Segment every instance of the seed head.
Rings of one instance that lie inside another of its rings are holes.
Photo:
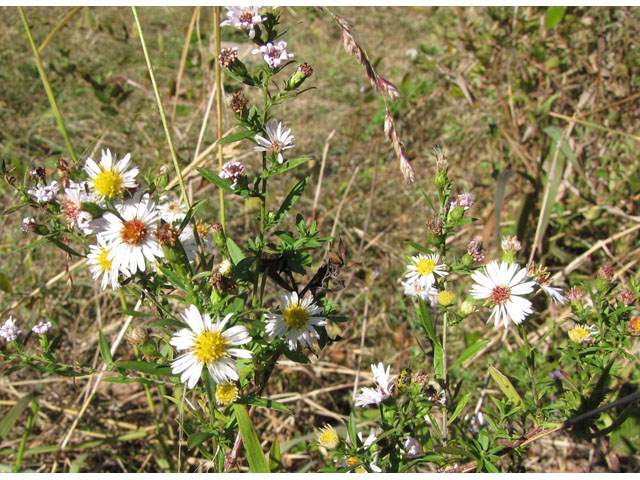
[[[168,223],[162,225],[158,227],[154,234],[158,240],[161,246],[167,245],[171,247],[175,247],[176,240],[178,236],[176,231],[173,225]]]
[[[232,96],[229,104],[232,111],[237,114],[242,114],[248,102],[247,98],[246,98],[242,92],[235,92]]]

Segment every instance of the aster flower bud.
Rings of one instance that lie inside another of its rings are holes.
[[[448,162],[444,153],[442,149],[437,145],[433,150],[433,154],[436,158],[436,172],[442,172],[442,171],[446,172],[448,169]]]
[[[627,289],[620,294],[620,298],[621,302],[628,306],[629,305],[633,303],[635,299],[635,297],[634,292],[629,289]]]
[[[464,301],[461,305],[459,311],[459,313],[462,317],[466,317],[470,315],[476,311],[476,307],[473,303],[468,301]]]
[[[449,211],[448,216],[449,223],[450,222],[456,222],[462,219],[464,215],[464,208],[460,206],[455,206]]]
[[[232,96],[229,105],[232,111],[238,115],[242,115],[245,109],[248,102],[247,98],[246,98],[242,92],[235,92]]]
[[[215,245],[223,251],[226,247],[226,241],[222,225],[218,222],[211,223],[211,232],[213,236]]]
[[[469,242],[467,249],[468,254],[470,255],[475,262],[482,262],[485,257],[485,253],[482,242],[474,239]]]
[[[438,303],[443,306],[448,306],[452,303],[453,299],[453,293],[449,291],[446,290],[439,292],[437,296]]]
[[[606,282],[612,282],[614,278],[614,270],[612,265],[604,265],[599,269],[598,273],[598,277]]]
[[[134,327],[126,336],[126,338],[132,346],[138,346],[142,344],[147,338],[147,333],[145,329],[141,327]]]
[[[226,68],[236,61],[238,57],[238,47],[232,47],[230,48],[226,48],[221,50],[220,54],[218,56],[218,62],[221,67]]]
[[[300,87],[305,80],[310,77],[313,73],[313,68],[305,62],[304,64],[300,65],[294,74],[290,76],[285,85],[285,90],[292,90]]]
[[[582,293],[578,288],[574,287],[568,290],[566,295],[570,302],[576,302],[581,299],[582,295]]]
[[[502,250],[506,253],[516,253],[520,251],[522,247],[520,242],[516,236],[505,236],[502,240],[501,246]]]
[[[448,182],[448,177],[447,170],[438,170],[434,178],[434,184],[437,188],[441,190],[445,188]]]

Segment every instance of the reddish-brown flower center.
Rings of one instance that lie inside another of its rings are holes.
[[[130,245],[137,245],[141,243],[144,239],[147,231],[147,227],[144,222],[136,218],[124,222],[120,233],[123,241],[124,242]]]
[[[71,201],[67,199],[62,205],[64,213],[67,218],[72,221],[76,221],[79,215],[81,210],[78,205]]]
[[[508,287],[500,286],[496,286],[492,291],[489,299],[492,303],[497,304],[502,304],[509,300],[510,296],[510,290]]]
[[[245,22],[251,24],[253,16],[251,12],[243,12],[239,17],[239,19],[243,22]]]
[[[273,140],[271,143],[270,151],[274,153],[280,153],[283,149],[284,145],[281,141],[277,140]]]

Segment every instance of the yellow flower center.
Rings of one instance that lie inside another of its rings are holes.
[[[353,457],[348,457],[346,461],[347,466],[353,466],[359,463],[359,461],[357,458]]]
[[[327,426],[320,430],[321,432],[318,437],[318,442],[323,446],[328,449],[332,449],[336,448],[339,442],[339,438],[336,431],[331,426]]]
[[[443,306],[447,306],[451,304],[453,299],[453,294],[449,291],[442,291],[438,294],[437,299],[439,304]]]
[[[198,222],[196,226],[198,233],[198,235],[202,238],[206,237],[209,233],[209,226],[206,224]]]
[[[354,471],[356,473],[368,473],[366,469],[362,466],[358,466]]]
[[[94,189],[100,194],[108,197],[112,197],[119,193],[122,188],[122,177],[116,172],[109,170],[102,170],[93,180]]]
[[[235,384],[231,383],[226,383],[224,384],[217,385],[215,395],[216,401],[220,404],[228,404],[234,401],[238,398],[239,391]]]
[[[227,343],[221,333],[205,331],[198,335],[194,342],[192,349],[196,357],[205,364],[215,361],[226,354],[226,349]]]
[[[107,256],[110,250],[111,249],[103,249],[101,253],[98,255],[97,259],[97,263],[103,271],[107,271],[111,269],[111,267],[112,261],[107,259]]]
[[[146,224],[142,221],[136,218],[123,222],[123,226],[120,232],[123,242],[132,245],[137,245],[141,243],[145,238],[147,230]]]
[[[416,266],[418,274],[422,276],[427,276],[431,274],[435,271],[436,265],[434,260],[430,259],[425,259],[423,258],[419,260]]]
[[[580,326],[576,326],[569,331],[568,335],[571,341],[575,343],[582,343],[590,337],[589,333],[584,327]]]
[[[291,329],[299,329],[305,326],[309,319],[309,313],[297,303],[292,305],[291,305],[284,311],[283,316],[285,322],[289,327]]]

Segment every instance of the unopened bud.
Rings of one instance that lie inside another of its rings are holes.
[[[473,265],[474,261],[473,257],[468,253],[466,253],[462,256],[461,260],[461,264],[462,266],[467,268]]]
[[[635,298],[634,292],[629,289],[627,289],[620,294],[620,300],[627,306],[634,302]]]
[[[147,338],[147,333],[145,329],[141,327],[134,327],[127,335],[126,337],[130,344],[134,346],[140,346]]]
[[[292,90],[300,87],[305,80],[310,77],[313,73],[313,68],[305,62],[304,64],[300,65],[294,74],[290,76],[285,85],[285,90]]]
[[[460,315],[464,317],[466,317],[470,315],[476,311],[476,307],[473,303],[468,301],[464,301],[461,305],[459,311]]]
[[[613,281],[614,277],[614,269],[612,265],[604,265],[599,269],[598,274],[598,278],[599,278],[609,283]]]
[[[456,222],[462,219],[464,215],[464,208],[460,206],[457,206],[450,210],[448,214],[448,218],[450,222]]]
[[[437,188],[441,190],[445,188],[448,182],[448,178],[447,171],[445,170],[438,170],[434,178],[434,184]]]

